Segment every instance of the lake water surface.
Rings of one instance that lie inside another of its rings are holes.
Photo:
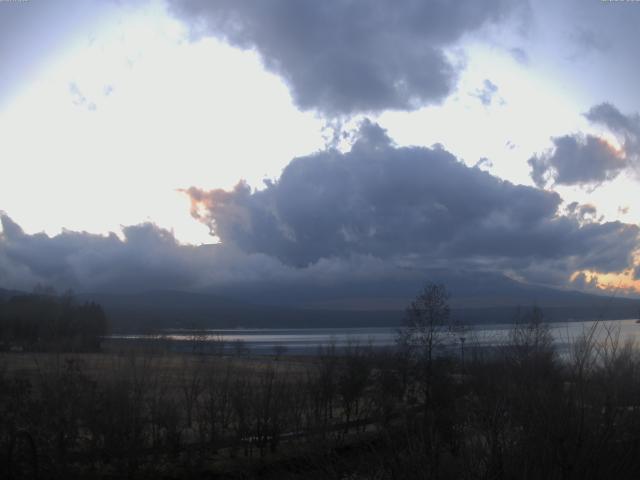
[[[205,351],[223,348],[229,351],[240,348],[255,354],[272,354],[277,351],[293,354],[313,354],[322,346],[334,345],[340,350],[352,345],[370,345],[374,347],[392,347],[395,343],[398,327],[378,327],[376,328],[327,328],[299,329],[273,329],[181,330],[166,330],[157,335],[113,335],[109,337],[112,341],[121,342],[133,341],[140,342],[151,342],[166,341],[184,351],[195,346]],[[595,326],[597,327],[597,337],[602,339],[609,333],[618,337],[621,342],[629,340],[640,344],[640,325],[635,319],[610,321],[590,322],[577,321],[548,324],[557,347],[561,351],[566,350],[573,341]],[[471,347],[483,347],[496,346],[507,342],[514,327],[510,324],[469,325],[465,329],[445,334],[445,343],[451,348],[459,346],[463,340],[465,345]]]

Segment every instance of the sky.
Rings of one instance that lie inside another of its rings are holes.
[[[28,0],[0,2],[0,213],[0,287],[29,289],[38,283],[90,291],[114,291],[156,288],[203,290],[255,282],[317,284],[391,277],[443,268],[499,273],[520,281],[561,288],[632,295],[640,293],[640,206],[637,195],[640,176],[640,97],[637,93],[640,2],[589,0],[458,0],[411,0],[304,2],[293,0]]]

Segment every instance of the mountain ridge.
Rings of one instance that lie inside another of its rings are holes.
[[[600,295],[523,283],[493,272],[466,272],[462,270],[433,270],[390,281],[369,281],[312,286],[306,285],[251,284],[217,289],[213,291],[152,290],[119,293],[109,292],[78,293],[75,298],[81,302],[93,301],[103,305],[115,332],[154,331],[169,328],[280,328],[397,326],[401,324],[405,309],[424,284],[421,279],[426,278],[435,283],[443,283],[449,291],[453,319],[467,323],[510,323],[517,317],[518,311],[535,305],[541,308],[547,321],[637,318],[640,311],[640,299]],[[22,292],[0,289],[0,300]]]

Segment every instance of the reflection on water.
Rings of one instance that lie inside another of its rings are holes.
[[[254,353],[271,353],[278,349],[285,350],[289,353],[314,353],[318,347],[333,344],[339,349],[354,344],[378,347],[389,347],[394,345],[397,334],[397,327],[379,328],[327,328],[305,329],[234,329],[222,330],[218,329],[206,330],[166,330],[157,335],[113,335],[108,338],[114,341],[153,342],[163,340],[180,345],[181,342],[192,344],[196,342],[205,348],[226,345],[240,345]],[[559,351],[567,350],[567,346],[594,326],[598,326],[597,334],[600,339],[604,338],[607,330],[615,332],[621,342],[638,340],[640,333],[640,324],[633,320],[619,320],[595,322],[569,322],[548,324]],[[446,343],[452,347],[460,344],[461,340],[468,346],[486,347],[500,345],[508,341],[514,325],[504,324],[475,325],[446,334]]]

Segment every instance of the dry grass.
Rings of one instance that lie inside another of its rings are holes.
[[[170,352],[157,353],[144,350],[128,350],[119,352],[73,353],[0,352],[0,370],[11,377],[32,378],[41,373],[62,368],[70,362],[75,362],[82,367],[83,373],[97,380],[121,375],[124,372],[132,373],[138,371],[152,376],[159,375],[167,379],[182,379],[185,371],[190,372],[231,368],[238,375],[254,376],[271,369],[275,369],[293,381],[303,376],[316,360],[312,357],[282,357],[278,359],[272,356],[225,356],[199,355]]]

